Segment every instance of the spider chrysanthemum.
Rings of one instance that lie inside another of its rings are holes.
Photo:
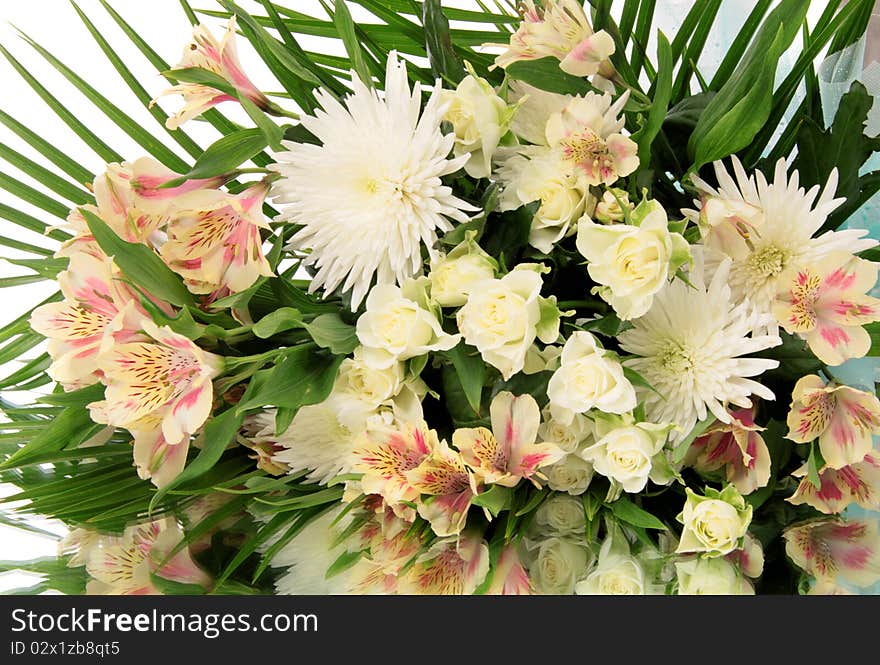
[[[405,64],[392,52],[388,58],[384,96],[380,95],[353,76],[353,92],[342,103],[324,90],[315,93],[320,106],[315,115],[302,117],[302,124],[321,144],[283,142],[288,151],[280,153],[273,168],[282,176],[274,185],[275,200],[283,206],[281,218],[303,227],[292,237],[291,248],[307,252],[306,262],[318,269],[309,289],[351,291],[351,309],[358,308],[375,277],[378,284],[398,284],[420,272],[423,244],[433,258],[438,231],[449,231],[455,222],[464,222],[476,208],[454,196],[451,188],[443,184],[441,178],[462,168],[469,155],[450,160],[455,137],[440,130],[445,106],[436,87],[422,110],[422,94],[418,82],[410,91]]]

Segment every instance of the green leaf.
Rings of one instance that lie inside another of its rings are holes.
[[[804,118],[797,139],[798,155],[792,167],[799,172],[801,185],[808,189],[813,185],[824,187],[832,171],[837,168],[839,179],[836,195],[850,200],[859,198],[860,184],[860,169],[865,162],[880,150],[880,137],[869,138],[863,132],[874,100],[862,83],[855,81],[848,92],[841,99],[840,104],[830,129],[825,130],[810,118]],[[845,218],[832,215],[821,230],[832,230],[844,222]]]
[[[46,424],[45,429],[40,432],[25,445],[6,459],[0,466],[0,470],[13,468],[35,457],[51,452],[59,451],[67,447],[74,447],[86,440],[93,435],[103,427],[91,421],[89,411],[81,406],[72,406],[64,409],[54,418]]]
[[[486,375],[486,365],[477,349],[462,342],[455,347],[445,353],[453,365],[459,382],[470,407],[478,417],[481,413],[481,397]]]
[[[153,584],[163,595],[187,596],[196,595],[204,595],[207,590],[200,585],[196,584],[178,582],[162,577],[158,573],[151,572],[150,577]]]
[[[338,30],[341,39],[354,69],[363,83],[368,87],[372,87],[372,77],[366,62],[361,44],[356,33],[356,27],[345,0],[335,0],[335,10],[332,15],[332,19]]]
[[[345,551],[334,561],[325,573],[325,579],[328,579],[352,567],[363,557],[363,551],[352,551],[354,552]]]
[[[328,357],[324,354],[316,353],[313,345],[307,344],[289,348],[285,353],[281,360],[270,373],[262,386],[246,394],[236,409],[237,413],[242,414],[251,409],[271,405],[296,410],[303,406],[322,402],[329,394],[335,381],[337,370],[343,359],[341,356]]]
[[[824,467],[825,462],[818,444],[814,441],[811,445],[810,454],[808,460],[808,480],[817,490],[821,490],[821,485],[820,470]]]
[[[259,153],[267,146],[267,139],[263,131],[257,127],[252,129],[242,129],[221,138],[207,148],[197,160],[189,173],[179,179],[171,181],[164,186],[171,187],[176,186],[189,179],[199,179],[228,174]]]
[[[714,416],[710,416],[705,419],[696,423],[694,427],[682,441],[678,443],[673,451],[672,458],[674,463],[679,463],[684,459],[693,441],[705,432],[716,420]]]
[[[312,321],[303,325],[317,345],[322,348],[326,348],[336,355],[346,355],[353,352],[359,344],[355,327],[343,321],[338,313],[326,313],[318,316]]]
[[[870,336],[871,344],[870,349],[866,355],[870,357],[875,357],[880,356],[880,322],[874,322],[863,326]]]
[[[465,75],[465,70],[453,47],[449,23],[439,0],[425,0],[422,6],[422,20],[425,32],[426,48],[432,72],[436,77],[443,78],[452,84],[457,84]]]
[[[130,243],[122,239],[95,214],[84,208],[81,211],[95,239],[103,251],[113,259],[124,275],[155,297],[180,307],[194,304],[193,298],[184,285],[180,277],[170,270],[160,257],[145,245]]]
[[[728,156],[748,146],[768,120],[773,104],[773,86],[778,62],[797,34],[809,6],[809,0],[782,0],[775,10],[767,17],[746,54],[730,78],[707,105],[689,141],[688,152],[693,155],[693,171],[707,163]]]
[[[276,334],[292,329],[303,327],[302,315],[299,311],[293,308],[283,307],[264,317],[253,326],[252,331],[258,338],[265,339],[271,337]]]
[[[666,525],[656,517],[638,506],[625,496],[621,496],[619,499],[610,504],[610,508],[613,515],[621,521],[640,528],[662,530],[667,530]]]
[[[232,408],[208,420],[204,427],[203,445],[196,458],[187,464],[181,473],[170,483],[157,491],[150,503],[151,509],[169,491],[195,479],[204,474],[214,467],[220,459],[226,449],[234,440],[235,436],[242,424],[245,415],[239,410]]]
[[[637,143],[641,167],[646,168],[650,164],[652,147],[653,143],[661,129],[667,112],[672,93],[672,55],[670,45],[664,33],[658,32],[658,65],[657,76],[655,80],[655,90],[650,109],[644,126],[632,136]]]
[[[473,497],[472,502],[475,505],[486,508],[493,516],[497,516],[503,511],[510,508],[515,489],[498,485],[492,485],[489,489]]]
[[[560,60],[554,57],[547,57],[536,60],[515,62],[509,65],[505,71],[510,78],[522,81],[542,90],[561,94],[582,95],[595,89],[584,79],[568,74],[560,69]]]

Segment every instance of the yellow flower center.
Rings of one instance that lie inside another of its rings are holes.
[[[755,280],[765,281],[778,275],[784,270],[790,257],[789,253],[775,245],[768,245],[752,252],[747,261],[748,270]]]
[[[590,128],[585,128],[580,131],[572,134],[565,138],[560,142],[566,159],[579,166],[587,168],[595,172],[601,168],[606,169],[612,169],[612,161],[605,142],[598,134]]]

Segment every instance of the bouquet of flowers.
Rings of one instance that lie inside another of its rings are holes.
[[[0,382],[7,392],[52,387],[25,404],[3,399],[0,480],[19,486],[2,520],[27,527],[26,515],[50,516],[70,527],[56,559],[3,564],[44,575],[38,587],[73,593],[728,594],[852,592],[880,581],[880,540],[876,516],[854,510],[880,508],[880,456],[871,443],[880,430],[880,404],[873,386],[847,386],[843,363],[880,353],[877,242],[848,221],[880,187],[879,174],[862,168],[880,144],[864,132],[873,98],[855,82],[826,127],[814,60],[863,39],[874,0],[831,1],[814,25],[806,21],[809,0],[758,1],[714,74],[697,66],[722,2],[696,0],[672,40],[652,27],[655,2],[524,0],[517,5],[470,11],[427,1],[336,0],[318,17],[266,0],[252,13],[230,0],[218,0],[221,11],[186,12],[196,28],[173,67],[106,2],[105,9],[131,41],[173,85],[156,103],[84,12],[76,10],[127,86],[148,107],[174,148],[132,120],[34,40],[27,41],[149,154],[120,156],[3,49],[7,60],[108,166],[96,176],[6,113],[0,123],[26,140],[51,168],[3,147],[0,155],[45,188],[44,192],[4,175],[0,186],[45,214],[0,207],[6,221],[58,241],[51,249],[25,242],[12,227],[0,243],[32,255],[12,261],[33,275],[8,281],[57,280],[60,292],[0,330],[4,362],[48,342]],[[240,64],[236,48],[248,44],[258,53],[285,92],[261,92]],[[337,36],[345,56],[305,51],[302,35]],[[221,137],[203,149],[185,131],[194,120],[212,124]],[[237,105],[248,122],[232,122],[223,112]],[[778,64],[799,43],[790,72]],[[355,23],[354,6],[376,20]]]

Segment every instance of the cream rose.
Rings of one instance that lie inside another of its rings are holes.
[[[576,585],[575,592],[580,595],[642,595],[646,594],[645,573],[638,560],[631,556],[623,554],[612,554],[605,557],[600,556],[599,562],[586,578]]]
[[[486,280],[473,285],[467,302],[457,313],[458,327],[466,342],[477,348],[485,361],[499,370],[505,380],[523,369],[526,355],[536,337],[548,344],[555,341],[559,333],[559,312],[553,299],[540,298],[543,266],[521,265],[500,279]]]
[[[645,487],[652,472],[654,459],[662,451],[669,428],[649,423],[639,423],[618,427],[604,434],[595,444],[584,449],[581,453],[582,458],[591,463],[596,472],[620,484],[625,492],[634,493],[642,491]]]
[[[542,594],[565,595],[573,593],[576,584],[585,573],[590,563],[590,553],[584,546],[575,541],[559,537],[551,537],[534,544],[535,549],[529,570],[529,574],[537,592]]]
[[[567,494],[554,494],[543,502],[535,513],[535,523],[542,531],[553,535],[562,536],[581,534],[585,533],[586,523],[584,509],[582,502]]]
[[[577,248],[589,263],[587,269],[591,278],[600,285],[594,290],[612,306],[620,318],[626,320],[640,317],[650,309],[654,296],[665,284],[677,268],[689,259],[689,245],[680,234],[669,232],[666,212],[657,201],[645,201],[636,208],[631,217],[632,224],[597,224],[584,217],[578,224]]]
[[[566,168],[557,152],[545,149],[537,152],[515,154],[506,159],[499,170],[498,176],[503,185],[499,209],[503,211],[514,210],[532,202],[538,202],[539,206],[532,219],[529,242],[533,247],[545,253],[550,253],[555,243],[576,231],[576,221],[591,211],[595,201],[584,184]]]
[[[539,427],[538,434],[540,440],[553,443],[567,453],[576,453],[584,443],[591,439],[593,432],[590,420],[581,414],[575,414],[571,422],[566,425],[552,418],[549,409],[544,408],[544,420]]]
[[[738,549],[751,521],[752,510],[732,484],[720,492],[707,487],[706,496],[696,495],[690,488],[686,489],[687,499],[682,512],[677,518],[683,525],[681,540],[677,549],[678,553],[694,552],[705,553],[710,556],[720,556],[728,554]]]
[[[515,108],[509,107],[505,101],[497,95],[489,82],[476,76],[472,72],[460,82],[455,91],[444,90],[440,98],[448,104],[444,119],[452,124],[455,141],[453,150],[456,158],[470,153],[470,160],[463,166],[468,175],[479,179],[490,176],[492,158],[503,136],[507,133]]]
[[[559,461],[542,469],[542,473],[546,476],[548,485],[553,491],[564,492],[574,496],[583,494],[589,486],[594,474],[593,466],[576,455],[568,455]]]
[[[754,590],[750,583],[738,573],[736,567],[724,558],[698,558],[677,563],[675,565],[678,580],[678,595],[754,595]]]
[[[362,356],[364,363],[374,369],[387,369],[397,362],[422,355],[430,351],[451,349],[459,342],[460,336],[445,333],[435,315],[413,300],[404,296],[400,288],[389,285],[377,285],[371,290],[366,302],[366,312],[358,319],[356,329],[358,338],[363,347]]]
[[[555,371],[549,382],[547,392],[550,402],[550,408],[554,418],[564,424],[570,423],[576,414],[583,413],[595,408],[604,412],[617,414],[632,410],[637,404],[635,391],[632,385],[625,377],[620,363],[608,355],[598,344],[594,336],[588,332],[576,331],[566,342],[563,349],[560,368]]]
[[[474,239],[476,233],[470,232],[465,240],[446,255],[431,263],[431,270],[428,277],[431,289],[431,299],[442,307],[458,307],[464,305],[474,284],[483,281],[494,279],[498,263],[477,245]]]

